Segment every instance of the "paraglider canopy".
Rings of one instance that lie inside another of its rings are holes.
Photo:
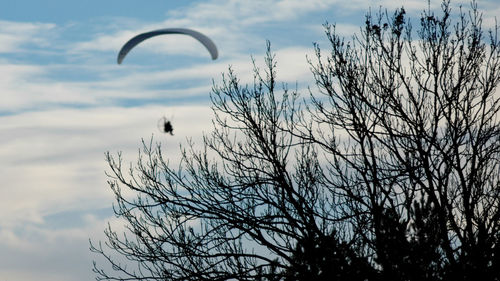
[[[218,51],[213,41],[205,35],[199,32],[195,31],[191,29],[181,28],[166,28],[162,29],[155,30],[137,35],[124,44],[119,53],[117,59],[117,63],[121,64],[123,60],[130,50],[143,41],[155,36],[169,34],[182,34],[190,36],[194,38],[204,45],[209,52],[213,61],[218,57]]]

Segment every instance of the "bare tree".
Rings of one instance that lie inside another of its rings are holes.
[[[113,260],[100,245],[92,249],[102,254],[123,274],[123,279],[158,280],[279,280],[288,274],[287,270],[293,262],[292,257],[298,241],[311,241],[335,235],[332,222],[336,220],[335,202],[331,201],[331,194],[325,192],[321,179],[323,175],[312,143],[304,143],[294,135],[301,135],[296,126],[299,120],[297,100],[297,94],[286,89],[278,95],[276,89],[274,56],[268,51],[264,73],[255,68],[255,84],[251,87],[241,85],[231,69],[223,79],[223,86],[214,86],[212,98],[215,116],[213,132],[204,138],[204,151],[182,150],[182,164],[176,169],[171,168],[163,157],[160,146],[145,145],[141,156],[136,166],[130,170],[130,178],[123,174],[121,158],[115,159],[108,152],[107,159],[112,171],[110,185],[116,196],[117,204],[115,211],[116,215],[125,219],[133,239],[121,237],[110,228],[106,232],[109,240],[107,245],[124,257],[137,262],[137,267],[131,270]],[[137,198],[129,198],[121,191],[122,186],[137,193]],[[103,279],[114,279],[101,270],[95,269]]]
[[[203,150],[197,151],[191,143],[181,151],[183,161],[175,168],[165,159],[160,146],[145,144],[137,163],[128,170],[122,168],[122,158],[106,154],[111,171],[109,184],[116,197],[115,214],[126,221],[127,233],[122,235],[109,228],[105,232],[109,241],[90,246],[114,267],[111,274],[95,265],[99,280],[468,280],[483,275],[485,280],[500,280],[500,125],[498,117],[500,97],[495,91],[500,78],[500,48],[497,36],[498,26],[485,37],[481,27],[481,17],[474,2],[469,13],[460,12],[454,25],[448,2],[443,2],[440,16],[428,10],[423,12],[416,40],[403,8],[390,15],[382,11],[375,16],[368,14],[362,34],[347,42],[335,32],[335,26],[324,25],[332,50],[326,56],[316,45],[316,59],[310,63],[317,87],[307,100],[301,100],[297,92],[276,87],[276,61],[268,46],[265,70],[255,69],[254,84],[242,86],[230,68],[221,85],[213,87],[214,130],[203,138]]]
[[[418,39],[414,40],[411,27],[402,8],[390,17],[385,13],[367,17],[362,35],[347,42],[337,35],[333,26],[327,26],[327,33],[332,49],[327,58],[322,58],[320,48],[316,47],[318,63],[312,67],[318,87],[325,99],[313,97],[315,122],[328,124],[333,134],[326,135],[309,132],[310,138],[321,146],[329,162],[326,184],[344,201],[344,217],[350,217],[353,239],[362,243],[368,257],[372,256],[386,277],[396,280],[407,280],[417,274],[422,277],[413,280],[435,279],[466,280],[485,274],[499,279],[500,228],[500,160],[499,93],[495,91],[500,78],[500,54],[497,27],[485,37],[481,27],[481,17],[474,2],[469,13],[460,12],[457,23],[452,23],[449,2],[442,3],[442,12],[439,16],[428,10],[422,14]],[[335,132],[347,134],[346,138],[339,138]]]

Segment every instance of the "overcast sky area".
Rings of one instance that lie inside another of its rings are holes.
[[[92,261],[99,258],[90,252],[88,240],[99,241],[108,222],[119,227],[121,222],[115,219],[111,208],[114,198],[106,183],[104,153],[122,151],[126,163],[135,162],[142,138],[162,143],[165,155],[174,162],[179,155],[179,145],[189,137],[199,140],[203,133],[211,130],[210,92],[213,82],[220,83],[222,74],[230,64],[243,83],[252,83],[251,55],[261,65],[265,51],[266,40],[270,40],[278,65],[278,80],[306,92],[307,86],[314,90],[306,56],[313,58],[313,41],[328,51],[322,23],[337,23],[337,32],[349,36],[358,31],[368,10],[377,11],[381,5],[391,11],[403,5],[411,18],[417,19],[421,11],[427,7],[426,1],[324,0],[241,1],[229,0],[189,1],[159,0],[138,1],[124,0],[93,0],[79,1],[57,0],[0,0],[0,233],[0,280],[63,280],[74,281],[93,280]],[[218,47],[219,58],[213,61],[202,45],[187,36],[177,35],[157,37],[139,45],[129,53],[121,65],[116,64],[117,52],[127,40],[140,32],[169,27],[192,28],[209,36]],[[494,0],[478,0],[479,7],[484,13],[486,28],[494,24],[494,15],[500,15],[500,5]],[[164,116],[172,120],[175,136],[162,134],[157,127],[157,121]],[[463,4],[468,9],[468,0],[452,2],[453,7]],[[438,8],[440,1],[432,1],[431,6]]]

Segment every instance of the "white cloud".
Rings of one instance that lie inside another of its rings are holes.
[[[181,10],[170,10],[165,21],[154,23],[145,22],[140,24],[134,21],[133,25],[122,27],[124,29],[104,34],[100,34],[92,40],[75,44],[72,48],[73,52],[92,51],[117,51],[124,43],[137,34],[150,30],[168,27],[186,27],[195,29],[211,37],[219,48],[221,58],[247,54],[249,49],[262,48],[265,38],[256,35],[254,28],[265,28],[263,24],[285,22],[292,22],[311,12],[333,9],[343,1],[335,0],[328,1],[320,0],[309,1],[293,0],[285,0],[279,1],[263,0],[253,1],[217,0],[194,4]],[[193,39],[180,36],[173,36],[172,38],[161,40],[149,40],[141,43],[140,49],[133,52],[149,52],[171,54],[182,54],[192,56],[207,56],[206,50],[199,44],[195,44]]]
[[[49,108],[64,106],[69,104],[75,106],[96,106],[111,105],[115,102],[122,99],[174,99],[182,100],[195,96],[204,97],[207,102],[213,80],[220,81],[221,73],[226,72],[229,63],[235,68],[243,81],[251,84],[253,75],[250,54],[233,56],[231,60],[210,62],[167,70],[156,70],[141,66],[131,65],[86,65],[82,66],[74,64],[42,66],[38,65],[0,64],[0,95],[3,101],[0,105],[0,112],[10,113],[28,109]],[[309,67],[306,60],[306,54],[312,55],[313,48],[293,47],[272,50],[277,54],[279,77],[287,82],[291,82],[309,80]],[[89,81],[56,80],[52,78],[59,73],[81,73],[90,73],[96,77]],[[253,55],[258,63],[263,60],[264,47],[260,53]]]
[[[17,52],[21,51],[24,44],[30,43],[34,43],[38,45],[47,45],[49,40],[48,40],[46,32],[54,29],[56,25],[45,23],[23,23],[7,21],[0,20],[0,53],[6,53]]]
[[[204,95],[208,96],[211,84],[211,78],[218,76],[225,69],[226,65],[222,63],[210,64],[195,65],[187,68],[165,71],[142,70],[131,66],[124,68],[115,65],[111,66],[99,65],[92,67],[98,77],[90,81],[55,80],[52,76],[64,71],[77,73],[87,71],[76,65],[52,66],[0,64],[0,95],[2,99],[0,106],[0,112],[15,112],[19,110],[38,108],[45,108],[49,106],[82,105],[102,106],[103,103],[112,104],[113,99],[131,98],[135,99],[185,97],[199,95]],[[187,85],[180,90],[169,89],[167,85],[163,90],[155,90],[150,88],[159,85],[175,84],[183,81]]]
[[[210,129],[211,110],[205,106],[179,106],[173,107],[147,106],[130,108],[110,107],[79,109],[57,109],[48,111],[28,112],[0,117],[0,176],[4,183],[0,188],[0,259],[0,270],[2,277],[11,280],[79,280],[83,277],[91,275],[91,261],[97,257],[88,250],[89,236],[95,241],[103,240],[103,231],[107,221],[111,221],[114,229],[121,230],[124,223],[112,217],[111,211],[104,217],[95,217],[94,210],[109,208],[114,200],[103,172],[108,169],[104,159],[104,152],[108,150],[113,153],[123,151],[125,166],[137,160],[137,152],[142,136],[148,141],[153,133],[156,141],[163,143],[164,157],[175,165],[179,155],[179,144],[189,136],[199,143],[202,133]],[[56,229],[48,218],[68,211],[82,218],[76,225],[69,228],[63,220]],[[160,134],[156,126],[158,119],[164,115],[172,119],[175,136]]]
[[[89,237],[95,242],[105,240],[103,231],[108,221],[119,233],[123,228],[123,221],[114,218],[110,212],[108,217],[98,218],[88,215],[83,215],[86,219],[79,227],[60,229],[50,229],[30,224],[26,225],[15,233],[10,230],[0,229],[0,271],[4,280],[39,280],[43,281],[56,280],[65,280],[72,281],[92,279],[92,260],[99,260],[99,256],[89,251]]]
[[[0,65],[0,96],[2,96],[2,103],[0,106],[0,111],[15,111],[23,108],[37,105],[51,103],[87,103],[91,102],[88,95],[85,94],[86,91],[74,83],[50,80],[44,77],[49,74],[48,68],[43,66],[35,65],[24,65],[4,63]]]
[[[333,8],[344,2],[337,0],[314,0],[310,1],[294,0],[283,0],[279,1],[269,0],[244,1],[230,0],[217,0],[197,4],[187,9],[180,11],[173,11],[167,14],[173,18],[181,18],[194,23],[205,22],[217,23],[218,22],[230,22],[234,25],[253,25],[271,22],[288,21],[293,21],[306,14],[316,11],[321,11]]]
[[[154,106],[133,108],[100,108],[76,110],[66,109],[38,112],[30,112],[16,115],[0,117],[0,133],[2,146],[0,148],[0,174],[5,184],[0,189],[0,218],[3,227],[13,227],[29,223],[41,223],[43,215],[84,206],[107,207],[99,205],[110,200],[110,193],[106,186],[104,172],[107,168],[103,153],[108,150],[112,151],[123,150],[127,157],[124,161],[135,161],[141,137],[148,139],[154,132],[157,140],[165,142],[165,151],[174,158],[178,157],[178,144],[189,136],[196,138],[201,136],[201,131],[209,131],[211,111],[206,107],[181,107],[169,108]],[[159,133],[156,127],[158,119],[164,115],[172,115],[175,136],[166,136]]]

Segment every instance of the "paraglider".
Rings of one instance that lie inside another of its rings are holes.
[[[173,136],[173,127],[170,121],[165,118],[167,117],[162,117],[158,122],[158,128],[161,132],[166,133],[168,133]]]
[[[117,59],[117,63],[121,64],[123,60],[129,51],[137,45],[145,40],[159,35],[172,34],[181,34],[188,35],[194,38],[204,45],[209,52],[213,61],[218,57],[218,51],[213,41],[205,35],[199,32],[195,31],[191,29],[181,28],[166,28],[164,29],[160,29],[140,34],[134,37],[124,44],[119,53]]]

